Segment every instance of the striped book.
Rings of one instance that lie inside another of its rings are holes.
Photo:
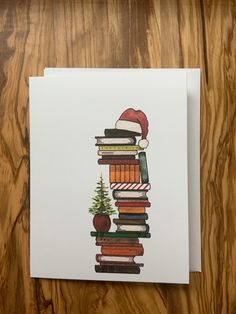
[[[111,189],[116,190],[150,190],[151,186],[150,183],[111,183],[110,186]]]

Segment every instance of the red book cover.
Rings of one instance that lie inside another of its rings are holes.
[[[137,245],[139,246],[128,246],[124,247],[120,246],[107,246],[105,245],[101,247],[101,252],[103,255],[122,256],[141,256],[144,254],[144,250],[142,244]]]
[[[148,201],[117,201],[116,203],[115,201],[115,206],[118,207],[150,207],[151,205],[152,204]]]

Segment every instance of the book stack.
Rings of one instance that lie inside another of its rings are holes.
[[[96,146],[98,146],[98,154],[101,158],[97,161],[99,165],[109,165],[109,180],[112,193],[118,212],[118,217],[112,220],[116,227],[116,232],[91,232],[92,236],[96,237],[96,245],[101,247],[101,254],[96,254],[96,260],[99,264],[95,266],[95,271],[103,273],[118,273],[139,274],[143,263],[136,263],[134,259],[137,256],[142,256],[144,253],[144,248],[142,243],[140,243],[140,238],[150,238],[149,225],[145,222],[148,218],[147,209],[151,206],[147,194],[150,188],[146,155],[143,147],[136,143],[136,137],[141,136],[142,132],[140,127],[140,132],[124,129],[119,129],[117,126],[113,129],[105,129],[104,136],[99,136],[95,137],[97,141]]]

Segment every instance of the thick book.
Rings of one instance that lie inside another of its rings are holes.
[[[139,274],[140,272],[140,268],[137,266],[133,266],[129,265],[125,266],[115,265],[95,265],[95,271],[99,273],[117,273],[134,274]]]
[[[127,206],[123,207],[118,207],[118,210],[121,215],[121,213],[134,214],[144,214],[146,211],[145,207],[132,207]]]
[[[114,218],[113,221],[116,225],[144,225],[146,224],[144,219],[122,219]]]
[[[127,247],[121,246],[108,246],[104,245],[101,247],[101,251],[102,255],[121,256],[142,256],[144,253],[143,245],[142,244],[138,244],[135,246],[125,246]]]
[[[96,245],[101,246],[99,245],[105,244],[109,245],[110,244],[122,244],[120,243],[127,244],[137,244],[139,243],[139,239],[137,238],[122,238],[116,237],[118,238],[110,237],[97,237],[96,240]]]
[[[116,199],[142,199],[146,200],[147,198],[146,191],[135,191],[131,190],[129,191],[125,191],[113,190],[113,198]]]
[[[135,145],[136,143],[136,138],[134,137],[124,137],[114,138],[108,137],[96,136],[97,144],[95,145]]]
[[[149,232],[149,225],[145,224],[147,225],[132,225],[128,224],[130,225],[117,225],[117,231],[124,232],[122,231],[126,232],[130,231],[141,232]]]
[[[147,183],[149,182],[148,167],[147,163],[146,154],[145,152],[140,152],[139,155],[140,165],[141,181],[143,183]]]
[[[150,190],[151,186],[149,183],[111,183],[110,186],[111,189],[116,190],[135,190],[133,191],[142,190]]]
[[[129,165],[137,165],[139,164],[139,160],[137,159],[98,159],[98,164],[103,165],[124,165],[122,166]]]
[[[130,220],[131,220],[131,221],[135,219],[138,220],[148,220],[148,214],[146,213],[139,214],[133,213],[135,214],[131,213],[119,213],[119,219]]]
[[[114,128],[112,129],[105,129],[104,132],[105,137],[134,137],[142,135],[140,134],[142,133],[132,132],[134,131],[123,130]]]
[[[142,232],[101,232],[91,231],[90,234],[93,237],[104,237],[127,238],[149,238],[151,237],[150,233]]]
[[[118,207],[150,207],[151,205],[152,204],[148,201],[144,201],[140,200],[136,201],[130,201],[126,199],[126,200],[119,201],[115,202],[115,206]]]

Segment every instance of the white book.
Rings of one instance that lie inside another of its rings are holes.
[[[123,151],[116,150],[112,151],[114,150],[105,151],[99,150],[98,153],[99,156],[111,156],[109,155],[114,156],[127,155],[131,156],[130,155],[134,156],[132,155],[137,155],[138,152],[133,150],[131,151],[127,150]]]
[[[148,225],[117,225],[117,231],[131,231],[142,232],[146,232],[147,230],[148,227],[149,229]]]

